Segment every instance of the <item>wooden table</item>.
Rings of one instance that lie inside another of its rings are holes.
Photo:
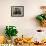
[[[25,43],[22,45],[17,44],[19,45],[14,45],[17,46],[46,46],[46,44],[37,45],[33,44],[29,44]]]

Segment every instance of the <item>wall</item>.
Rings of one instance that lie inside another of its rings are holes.
[[[15,25],[17,27],[18,31],[19,31],[18,36],[21,36],[23,34],[25,36],[31,36],[32,34],[36,34],[36,29],[42,29],[46,30],[45,28],[43,28],[39,27],[38,23],[36,22],[35,17],[36,15],[41,13],[41,11],[39,7],[42,5],[46,5],[46,0],[0,0],[0,34],[2,34],[3,33],[4,35],[4,30],[6,25]],[[24,17],[11,17],[11,6],[24,6]],[[41,36],[40,35],[40,37],[41,37]]]

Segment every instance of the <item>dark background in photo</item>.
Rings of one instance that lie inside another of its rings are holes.
[[[14,10],[13,14],[21,14],[21,10],[19,8],[15,8],[15,12]]]

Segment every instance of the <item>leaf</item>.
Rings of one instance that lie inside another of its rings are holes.
[[[35,18],[40,21],[44,20],[44,18],[40,15],[39,15]]]
[[[12,27],[16,27],[14,26],[9,26],[9,28],[7,28],[5,33],[7,37],[8,35],[8,37],[17,36],[15,35],[19,32],[17,30]],[[9,30],[8,31],[8,29],[9,29]]]
[[[46,16],[45,14],[45,18],[46,20]]]

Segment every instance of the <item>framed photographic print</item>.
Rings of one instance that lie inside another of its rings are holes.
[[[11,6],[11,16],[14,17],[24,17],[24,6]]]

